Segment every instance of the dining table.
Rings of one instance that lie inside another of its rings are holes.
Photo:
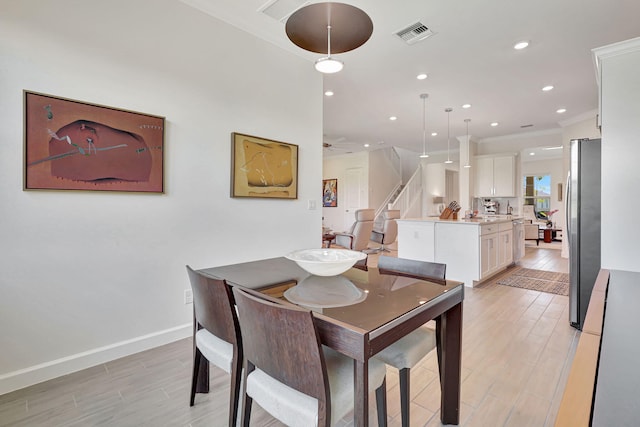
[[[258,291],[267,299],[283,304],[295,304],[309,309],[313,312],[321,343],[353,359],[354,363],[354,426],[368,426],[368,371],[369,359],[385,348],[431,320],[435,320],[436,346],[441,391],[440,418],[443,424],[459,424],[460,405],[462,331],[462,311],[464,296],[463,282],[447,280],[445,285],[423,280],[391,274],[381,274],[377,268],[352,268],[339,275],[329,277],[313,276],[292,261],[284,257],[272,258],[201,269],[202,274],[218,279],[223,279],[231,286],[237,286]]]

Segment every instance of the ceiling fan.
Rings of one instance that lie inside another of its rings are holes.
[[[334,140],[330,140],[326,139],[323,140],[323,150],[328,151],[338,151],[346,153],[350,153],[354,150],[350,147],[351,143],[345,142],[347,138],[341,137]]]

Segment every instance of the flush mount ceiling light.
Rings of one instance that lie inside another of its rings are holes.
[[[529,42],[527,41],[520,41],[513,46],[513,48],[517,50],[521,50],[529,46]]]
[[[465,119],[464,121],[466,124],[466,131],[467,151],[467,160],[465,166],[464,164],[464,168],[471,168],[470,161],[470,149],[469,128],[469,123],[472,119]]]
[[[463,109],[467,109],[471,107],[471,104],[467,103],[465,104],[463,104],[462,107]]]
[[[426,152],[426,99],[428,98],[428,94],[424,93],[425,94],[420,94],[420,97],[423,101],[423,122],[422,127],[423,133],[422,137],[423,143],[423,151],[421,155],[420,154],[420,158],[428,158],[429,156]]]
[[[423,73],[419,74],[418,74],[416,78],[419,80],[423,80],[428,78],[427,74]]]
[[[332,91],[328,91],[324,92],[324,95],[328,97],[329,97],[334,95],[334,92]]]
[[[499,125],[499,123],[497,122],[492,122],[490,125],[490,126],[495,127]]]
[[[343,63],[330,55],[332,54],[348,52],[359,47],[369,39],[373,30],[373,23],[365,12],[353,6],[341,3],[324,2],[312,4],[299,9],[288,18],[285,27],[288,38],[295,44],[304,50],[328,55],[319,59],[315,63],[316,70],[323,73],[334,73],[340,71],[343,67]]]
[[[389,120],[392,121],[396,121],[397,119],[397,117],[396,116],[393,116],[389,117]]]
[[[561,114],[566,112],[567,110],[565,108],[561,108],[555,111],[560,114]]]
[[[554,89],[554,86],[550,85],[549,85],[542,87],[542,91],[546,91],[544,92],[550,91]]]
[[[431,136],[436,136],[439,134],[437,132],[433,132],[432,131]]]
[[[449,164],[453,163],[451,159],[450,158],[450,112],[454,109],[450,108],[446,108],[444,112],[447,112],[447,160],[443,163],[448,164]]]

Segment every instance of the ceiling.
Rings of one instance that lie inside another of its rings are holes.
[[[640,28],[636,20],[640,13],[640,0],[540,0],[528,2],[509,0],[460,1],[430,0],[356,0],[343,2],[363,9],[372,19],[374,28],[371,38],[359,49],[334,56],[346,64],[340,73],[324,76],[324,90],[333,90],[334,96],[324,98],[324,142],[331,144],[331,150],[359,151],[367,142],[371,149],[393,146],[422,152],[423,105],[419,94],[427,92],[426,111],[427,148],[429,152],[446,151],[448,129],[446,108],[451,106],[450,121],[451,150],[458,150],[458,141],[453,137],[466,135],[465,119],[470,118],[469,133],[476,140],[522,133],[559,129],[561,122],[584,116],[598,108],[598,91],[591,49],[640,36]],[[179,0],[309,60],[309,68],[320,55],[304,51],[293,44],[285,34],[284,23],[262,12],[265,7],[282,8],[283,14],[309,2],[300,0]],[[411,46],[394,34],[419,20],[435,34]],[[514,50],[513,44],[523,40],[531,42],[525,50]],[[545,92],[541,90],[545,85],[553,85],[555,89]],[[428,79],[418,80],[416,75],[426,72]],[[467,109],[460,108],[465,102],[472,105]],[[555,112],[561,108],[567,109],[563,115]]]

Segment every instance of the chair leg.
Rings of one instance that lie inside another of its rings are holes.
[[[376,404],[378,420],[378,427],[387,427],[387,409],[386,386],[386,376],[381,385],[376,391]]]
[[[195,398],[196,393],[209,393],[209,362],[202,354],[199,349],[195,348],[194,351],[194,355],[192,379],[190,401],[190,406],[194,406]]]
[[[238,416],[238,409],[240,400],[241,384],[242,377],[241,360],[240,362],[236,356],[232,364],[230,387],[231,391],[230,395],[229,414],[229,426],[236,427]]]
[[[400,380],[401,406],[401,411],[402,427],[409,427],[410,417],[410,413],[409,409],[410,403],[410,368],[404,368],[399,371]]]
[[[252,404],[253,399],[247,395],[246,391],[247,383],[247,378],[250,373],[255,369],[255,366],[251,363],[246,360],[243,368],[242,395],[242,408],[241,425],[244,427],[249,427],[250,423],[251,410]]]

